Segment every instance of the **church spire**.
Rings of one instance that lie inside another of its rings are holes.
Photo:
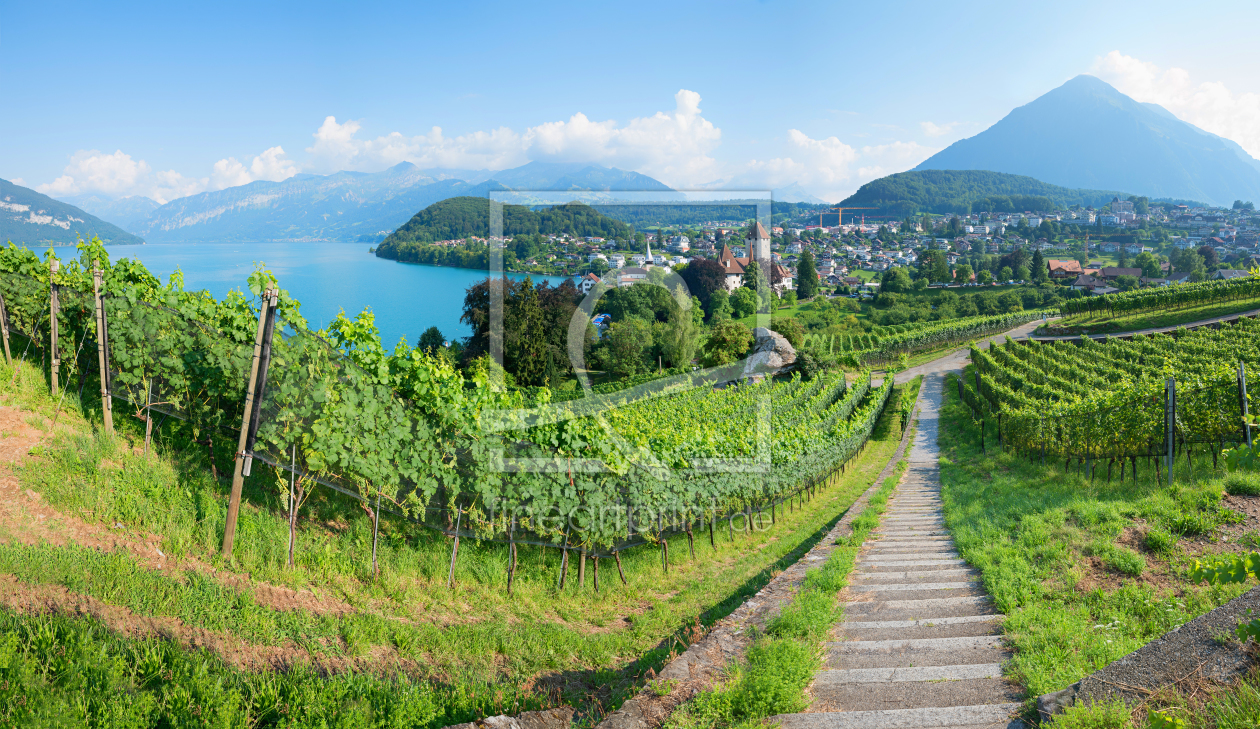
[[[646,254],[645,267],[649,267],[653,265],[653,260],[650,245],[650,240],[645,237],[646,249]]]

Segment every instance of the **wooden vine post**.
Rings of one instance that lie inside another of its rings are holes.
[[[1165,401],[1165,426],[1167,485],[1171,486],[1175,454],[1175,437],[1176,385],[1175,378],[1168,378],[1166,382]]]
[[[9,333],[7,312],[5,308],[5,303],[2,295],[0,295],[0,332],[2,332],[6,363],[11,365],[12,362],[10,350]]]
[[[106,316],[103,308],[101,295],[102,279],[102,273],[98,262],[94,261],[93,268],[93,277],[95,312],[95,321],[98,356],[98,366],[100,373],[100,389],[104,429],[108,433],[113,433],[112,402],[108,389],[109,377],[106,325]],[[5,327],[5,336],[6,358],[8,354],[8,335],[6,322]],[[0,317],[3,317],[2,307],[0,307]]]
[[[249,433],[255,407],[255,394],[259,373],[265,332],[277,294],[276,289],[269,289],[263,294],[251,366],[250,375],[244,406],[244,410],[235,461],[233,477],[224,532],[221,554],[226,559],[230,560],[238,517],[246,465],[246,452]]]
[[[58,289],[55,279],[59,271],[60,265],[58,260],[54,258],[50,262],[50,291],[51,371],[51,397],[57,397],[59,390],[59,373],[60,361],[58,345],[59,325],[58,319],[59,309],[59,302]]]
[[[1247,446],[1252,448],[1252,441],[1251,428],[1249,420],[1249,409],[1247,397],[1247,384],[1245,364],[1240,361],[1238,371],[1238,379],[1240,406],[1241,414],[1243,422],[1243,432]],[[2,309],[0,309],[0,315],[2,315]]]

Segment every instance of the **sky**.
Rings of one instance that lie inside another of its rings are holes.
[[[0,177],[55,197],[144,195],[160,201],[260,180],[281,180],[299,172],[378,171],[406,160],[425,168],[505,169],[537,160],[589,162],[642,172],[678,189],[770,189],[798,184],[821,199],[837,201],[872,179],[910,168],[956,140],[975,135],[1019,107],[1082,72],[1097,75],[1138,100],[1160,103],[1177,116],[1260,154],[1260,59],[1253,38],[1260,11],[1257,3],[836,2],[428,3],[77,3],[0,1]]]

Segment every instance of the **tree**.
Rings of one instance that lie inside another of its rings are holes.
[[[1189,248],[1176,251],[1173,255],[1171,261],[1174,271],[1181,273],[1189,273],[1191,281],[1197,282],[1205,279],[1207,274],[1204,258],[1194,250]]]
[[[990,283],[993,279],[992,273],[986,269],[987,270],[981,270],[977,275],[977,282],[981,284],[986,284]]]
[[[921,258],[920,271],[922,276],[932,283],[948,282],[950,275],[948,261],[943,251],[934,250],[927,253],[926,258]]]
[[[1118,260],[1118,267],[1125,268],[1129,267],[1128,253],[1126,245],[1122,243],[1119,247]]]
[[[436,326],[431,326],[423,332],[418,341],[416,348],[429,354],[434,354],[445,345],[446,340],[444,336]]]
[[[956,282],[964,284],[970,283],[973,275],[973,270],[971,266],[967,264],[959,264],[955,269],[954,273]]]
[[[618,377],[626,377],[646,370],[644,351],[653,344],[651,328],[644,320],[635,317],[609,325],[606,337],[605,360],[608,371]]]
[[[819,287],[818,273],[812,253],[807,250],[802,253],[797,266],[797,290],[799,298],[807,300],[812,298],[818,293]]]
[[[1198,254],[1203,258],[1205,266],[1209,269],[1213,269],[1219,266],[1219,262],[1216,250],[1212,245],[1204,245],[1197,249]]]
[[[713,292],[710,301],[709,320],[711,323],[731,318],[733,312],[729,294],[725,288]]]
[[[746,326],[731,320],[722,320],[713,326],[708,339],[704,347],[705,357],[705,364],[710,367],[726,365],[737,360],[745,354],[751,346],[754,340],[752,333]]]
[[[755,291],[759,291],[766,287],[766,280],[764,275],[758,262],[754,260],[750,260],[744,271],[741,282],[741,286],[749,288]]]
[[[731,297],[730,301],[733,312],[733,318],[740,319],[756,313],[759,301],[756,293],[753,289],[746,287],[739,287]]]
[[[660,344],[662,357],[673,367],[682,367],[690,364],[698,349],[702,326],[696,320],[691,311],[680,309],[663,328]],[[694,306],[698,309],[698,304],[692,296]]]
[[[1027,267],[1021,265],[1014,269],[1013,274],[1014,279],[1020,281],[1027,281],[1031,277]]]
[[[783,305],[787,307],[794,307],[798,302],[798,296],[796,290],[788,290],[783,294],[782,301]]]
[[[770,329],[784,336],[795,350],[800,348],[804,340],[805,332],[805,327],[799,320],[793,317],[781,317],[773,319]]]
[[[910,291],[913,287],[913,283],[907,270],[903,267],[891,268],[884,272],[881,283],[881,291],[896,293],[905,293]]]
[[[1005,266],[1000,269],[998,276],[999,282],[1005,282],[1014,279],[1014,273],[1010,266]]]
[[[1153,254],[1149,252],[1142,252],[1137,255],[1132,262],[1133,267],[1142,268],[1142,275],[1149,278],[1156,278],[1162,276],[1162,271],[1159,259]]]
[[[726,274],[725,269],[716,260],[707,258],[694,258],[680,274],[691,294],[699,299],[704,309],[710,316],[712,315],[711,300],[713,293],[719,290],[725,290]]]
[[[1044,281],[1048,278],[1048,266],[1039,248],[1033,254],[1031,265],[1031,271],[1034,280],[1039,282]]]
[[[1123,291],[1129,291],[1139,287],[1139,280],[1136,276],[1128,275],[1122,275],[1117,277],[1116,278],[1116,286]]]

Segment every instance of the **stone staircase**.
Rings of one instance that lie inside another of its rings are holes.
[[[943,377],[939,374],[925,380],[918,430],[907,473],[891,499],[879,531],[864,546],[845,592],[845,620],[834,628],[833,641],[826,643],[826,658],[811,687],[813,702],[806,713],[771,717],[785,729],[908,729],[922,727],[953,727],[965,729],[1026,727],[1016,716],[1025,692],[1001,677],[1001,663],[1010,657],[999,641],[1001,619],[978,581],[979,575],[961,560],[943,523],[936,438]]]

